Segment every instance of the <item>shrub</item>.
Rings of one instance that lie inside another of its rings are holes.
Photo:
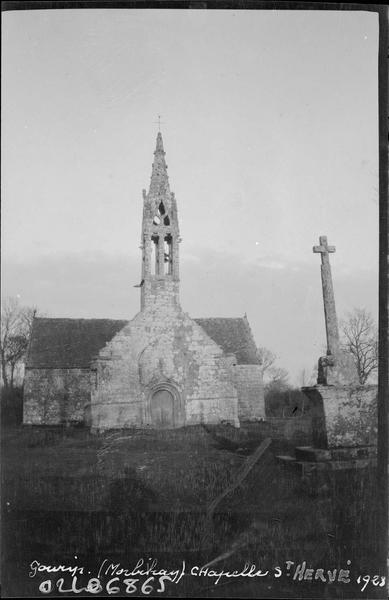
[[[310,402],[307,396],[298,389],[281,390],[273,389],[269,389],[265,395],[266,417],[290,417],[306,415],[310,414]]]
[[[14,388],[12,389],[3,387],[1,390],[1,420],[3,425],[18,425],[22,423],[23,413],[23,393],[22,388]]]

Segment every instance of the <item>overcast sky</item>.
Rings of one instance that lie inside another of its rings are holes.
[[[3,295],[19,295],[23,304],[36,305],[50,316],[132,318],[139,308],[140,250],[142,188],[148,188],[159,113],[171,186],[177,197],[181,234],[181,305],[192,317],[248,315],[257,344],[272,349],[297,384],[302,368],[311,371],[325,345],[319,255],[311,253],[321,234],[337,249],[331,256],[338,316],[356,307],[365,307],[377,316],[378,286],[378,14],[346,11],[94,10],[19,11],[3,13],[2,64],[2,219]]]

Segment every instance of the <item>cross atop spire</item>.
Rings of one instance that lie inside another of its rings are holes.
[[[158,124],[158,130],[160,133],[161,119],[161,115],[158,115],[158,121],[157,121],[153,123]]]
[[[167,166],[165,160],[165,153],[163,145],[162,133],[158,131],[156,143],[156,149],[154,153],[154,159],[152,167],[152,171],[150,184],[149,195],[156,196],[165,196],[166,194],[170,194],[170,189],[167,171]]]

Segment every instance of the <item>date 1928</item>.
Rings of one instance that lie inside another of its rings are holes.
[[[363,592],[369,584],[370,582],[373,586],[378,587],[384,587],[386,583],[386,578],[385,576],[375,575],[373,576],[369,575],[366,575],[362,576],[358,576],[357,581],[358,584],[362,584],[361,591]]]

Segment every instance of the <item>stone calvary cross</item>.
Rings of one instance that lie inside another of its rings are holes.
[[[329,257],[329,253],[334,253],[337,248],[328,245],[326,236],[320,236],[319,240],[320,246],[313,246],[313,253],[321,253],[321,273],[326,330],[327,344],[327,355],[335,356],[339,350],[339,335],[332,279]]]

